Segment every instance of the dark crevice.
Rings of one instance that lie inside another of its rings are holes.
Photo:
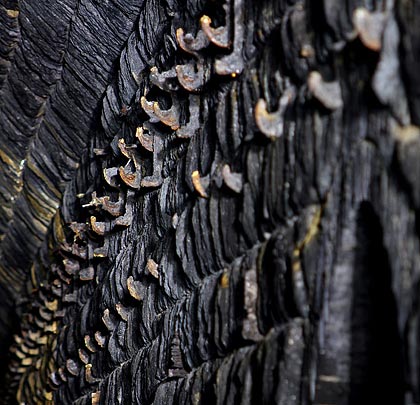
[[[372,206],[369,202],[362,202],[359,208],[357,219],[355,263],[353,277],[353,293],[351,326],[352,332],[351,339],[350,404],[404,404],[403,360],[401,346],[401,341],[398,329],[397,309],[395,300],[392,290],[392,275],[388,255],[383,243],[383,232],[379,219]]]
[[[8,304],[12,302],[9,292],[0,285],[0,295],[4,301],[0,307],[0,405],[2,402],[2,398],[6,390],[5,377],[7,372],[7,368],[10,361],[10,356],[9,347],[11,346],[13,333],[17,332],[18,320],[14,309]]]

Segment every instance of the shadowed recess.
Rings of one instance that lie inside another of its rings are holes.
[[[392,276],[387,252],[383,244],[383,232],[379,219],[370,203],[362,202],[359,208],[357,219],[357,243],[353,278],[354,292],[352,306],[351,373],[351,385],[350,404],[392,403],[396,405],[404,403],[403,366],[400,335],[398,331],[397,310],[392,288]]]

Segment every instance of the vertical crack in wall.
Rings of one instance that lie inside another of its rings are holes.
[[[404,403],[403,367],[401,339],[399,335],[396,303],[392,289],[392,274],[387,252],[383,244],[383,232],[379,219],[370,203],[362,202],[358,211],[356,235],[357,241],[353,279],[353,294],[351,324],[351,361],[350,404],[392,403],[396,405]]]

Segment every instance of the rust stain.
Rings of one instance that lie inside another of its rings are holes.
[[[61,193],[51,182],[42,172],[37,166],[35,162],[32,162],[31,160],[27,160],[27,165],[28,169],[32,171],[40,180],[42,180],[49,190],[59,199],[61,199],[62,194]]]
[[[227,272],[224,272],[221,277],[220,280],[220,284],[221,288],[227,288],[229,285],[229,276]]]
[[[19,10],[7,9],[6,10],[6,14],[11,18],[17,18],[19,15]]]
[[[7,165],[13,168],[13,169],[18,175],[21,171],[21,170],[19,166],[4,150],[0,149],[0,159]]]
[[[201,197],[206,198],[208,198],[208,195],[201,181],[201,177],[199,172],[196,170],[191,174],[192,182],[193,184],[195,189]]]
[[[319,232],[320,226],[323,210],[323,206],[317,206],[312,218],[311,222],[306,233],[304,237],[297,245],[293,251],[292,257],[293,259],[292,268],[293,272],[297,272],[301,271],[301,265],[300,260],[301,254],[307,245],[309,245]]]

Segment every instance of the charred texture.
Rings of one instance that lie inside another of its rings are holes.
[[[0,0],[0,341],[1,403],[149,404],[289,404],[418,403],[420,399],[419,324],[420,224],[419,33],[420,8],[415,1],[339,1],[166,0],[107,1],[85,0]]]

